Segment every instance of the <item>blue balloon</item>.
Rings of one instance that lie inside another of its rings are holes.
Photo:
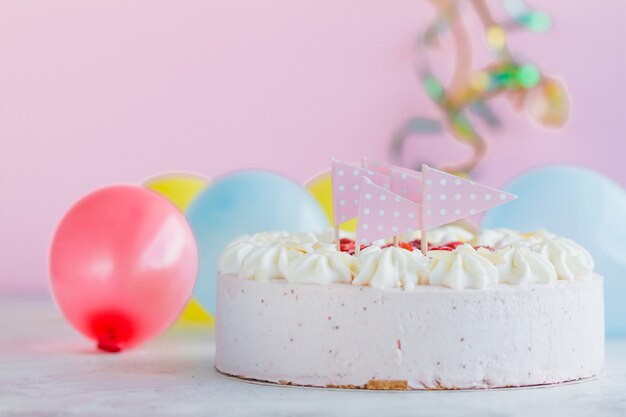
[[[543,228],[576,241],[589,250],[595,260],[597,272],[604,276],[606,336],[626,336],[626,193],[622,187],[608,178],[596,172],[575,166],[563,165],[554,165],[528,171],[512,181],[504,189],[519,196],[517,200],[493,209],[485,215],[481,228],[506,227],[527,231]]]
[[[186,215],[197,241],[199,253],[199,266],[194,295],[205,310],[215,315],[216,309],[216,280],[218,255],[231,240],[240,235],[258,232],[283,230],[291,232],[322,231],[329,227],[329,222],[319,203],[300,185],[285,177],[268,171],[256,170],[245,170],[226,175],[216,180],[196,197],[188,209]]]

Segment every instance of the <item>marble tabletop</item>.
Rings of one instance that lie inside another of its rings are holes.
[[[4,296],[0,296],[0,416],[72,416],[76,415],[133,417],[169,415],[182,416],[314,416],[319,415],[343,417],[386,416],[454,415],[473,416],[626,416],[626,340],[608,341],[607,346],[607,372],[602,378],[588,382],[544,388],[454,392],[384,392],[332,390],[264,385],[240,382],[220,375],[213,368],[214,343],[211,329],[205,326],[177,325],[157,339],[137,349],[121,354],[102,354],[93,349],[90,343],[74,332],[62,318],[49,297]]]

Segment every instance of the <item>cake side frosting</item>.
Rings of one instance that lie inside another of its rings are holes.
[[[220,275],[218,279],[218,294],[216,336],[217,343],[216,366],[219,371],[231,375],[270,382],[317,386],[350,386],[361,388],[373,387],[380,381],[401,381],[410,389],[438,389],[487,388],[559,383],[601,374],[604,364],[604,349],[602,279],[596,276],[588,280],[559,281],[550,286],[537,284],[525,286],[499,284],[487,290],[455,290],[435,285],[420,285],[410,291],[338,284],[320,285],[291,283],[285,280],[260,281],[241,279],[233,275]]]

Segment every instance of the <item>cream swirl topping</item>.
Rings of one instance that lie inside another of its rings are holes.
[[[474,238],[474,234],[465,228],[455,225],[446,225],[434,229],[427,232],[427,238],[430,244],[439,245],[454,242],[468,242]],[[421,239],[422,235],[421,231],[410,232],[406,237],[407,240]]]
[[[290,282],[297,283],[318,283],[322,284],[339,283],[351,283],[353,276],[358,272],[358,263],[356,258],[347,253],[336,250],[334,245],[318,245],[313,252],[307,253],[292,260],[284,270],[286,279]]]
[[[277,244],[304,252],[312,251],[314,245],[322,242],[326,243],[329,239],[329,232],[326,231],[319,234],[307,232],[292,234],[282,231],[277,232],[263,232],[252,235],[244,235],[236,238],[227,245],[218,258],[218,269],[221,273],[228,274],[239,274],[244,260],[249,254],[255,250],[263,247],[267,247]]]
[[[498,271],[494,265],[487,259],[479,254],[471,245],[464,244],[451,251],[445,251],[441,250],[429,251],[428,254],[432,259],[427,276],[427,282],[431,285],[438,285],[448,287],[454,289],[463,289],[467,288],[478,289],[492,286],[498,284]]]
[[[523,235],[519,232],[514,230],[503,228],[499,228],[495,229],[491,229],[483,230],[473,239],[472,244],[476,246],[485,246],[497,249],[501,248],[523,239]]]
[[[587,250],[575,242],[569,239],[561,237],[558,237],[542,243],[536,244],[534,248],[549,260],[555,268],[557,277],[562,280],[588,279],[592,276],[594,265],[593,259]]]
[[[285,272],[290,262],[304,254],[304,252],[300,250],[281,243],[254,248],[243,260],[238,274],[240,278],[251,279],[255,279],[261,281],[267,281],[271,279],[285,278]]]
[[[272,279],[286,279],[290,282],[327,284],[336,283],[367,285],[378,288],[400,288],[411,289],[418,285],[438,285],[456,289],[489,287],[500,282],[518,285],[551,283],[558,279],[566,280],[587,279],[592,276],[594,263],[590,255],[583,247],[568,239],[558,237],[543,230],[523,234],[507,229],[482,232],[474,242],[492,246],[500,246],[507,240],[517,240],[491,252],[484,248],[475,249],[469,245],[461,245],[453,251],[431,250],[426,258],[418,251],[412,251],[396,247],[383,247],[372,245],[356,256],[336,250],[328,231],[319,234],[309,233],[266,232],[242,236],[229,243],[218,259],[218,271],[223,274],[235,274],[243,278],[265,281]]]
[[[474,236],[471,232],[466,229],[459,226],[453,225],[448,225],[441,227],[437,228],[430,231],[426,235],[429,242],[435,245],[445,244],[452,242],[467,242],[471,240]]]
[[[535,231],[527,233],[523,235],[526,239],[534,243],[539,243],[548,241],[558,236],[544,229],[540,229]]]
[[[527,233],[522,233],[511,229],[503,228],[499,228],[495,229],[489,229],[481,231],[472,241],[472,244],[476,246],[485,246],[497,249],[503,248],[513,244],[517,244],[521,242],[531,244],[543,242],[551,239],[555,237],[555,235],[543,229]]]
[[[417,251],[411,251],[393,246],[385,248],[381,248],[377,246],[371,246],[361,251],[359,255],[360,266],[359,273],[352,282],[356,285],[367,285],[377,288],[399,288],[412,289],[422,281],[428,265],[429,259]]]
[[[490,260],[495,266],[499,275],[499,282],[511,284],[548,284],[557,281],[557,274],[555,268],[547,258],[539,253],[534,251],[527,245],[522,242],[518,242],[493,252],[480,248],[478,253]]]
[[[299,232],[301,233],[296,233],[286,237],[280,240],[285,240],[297,242],[302,243],[315,243],[319,242],[330,243],[332,242],[332,236],[330,242],[325,242],[330,236],[324,232],[319,234],[310,232]]]
[[[239,274],[244,258],[254,250],[260,247],[272,245],[280,240],[289,237],[289,233],[281,231],[279,232],[263,232],[250,235],[243,235],[233,240],[227,245],[218,258],[218,270],[224,274]]]

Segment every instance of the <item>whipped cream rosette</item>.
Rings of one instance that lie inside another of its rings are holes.
[[[290,263],[298,257],[302,256],[305,252],[299,248],[300,243],[291,245],[284,243],[278,243],[268,246],[262,246],[254,249],[244,258],[238,273],[240,278],[251,279],[256,279],[260,281],[265,281],[273,279],[285,278],[285,272]]]
[[[524,233],[515,230],[504,228],[497,228],[495,229],[488,229],[480,231],[470,242],[475,246],[480,246],[489,247],[495,249],[499,249],[510,245],[514,243],[522,242],[530,244],[535,243],[539,243],[555,238],[553,237],[557,236],[543,229],[532,232]]]
[[[471,242],[474,246],[483,246],[498,249],[524,239],[522,233],[514,230],[503,228],[493,229],[483,230],[478,233]]]
[[[295,283],[315,283],[322,284],[339,283],[350,284],[354,275],[358,273],[358,263],[356,258],[345,252],[338,251],[334,245],[318,245],[310,252],[294,258],[284,270],[286,280]]]
[[[452,251],[440,250],[433,250],[428,252],[428,256],[432,258],[429,270],[427,276],[427,282],[431,285],[438,285],[448,287],[454,289],[463,289],[467,288],[478,289],[494,286],[498,283],[498,271],[491,261],[480,254],[471,246],[467,244],[463,244]]]
[[[549,284],[557,281],[557,274],[555,268],[549,260],[545,256],[538,252],[533,251],[528,244],[519,241],[515,243],[493,252],[480,248],[477,252],[491,261],[497,269],[499,277],[499,282],[503,283],[520,285],[525,284]]]
[[[250,235],[243,235],[234,239],[227,245],[218,258],[218,269],[221,273],[230,274],[239,274],[244,258],[256,249],[269,246],[277,242],[290,236],[289,232],[279,231],[277,232],[263,232]]]
[[[452,242],[470,242],[476,237],[472,232],[460,226],[454,225],[445,225],[428,231],[427,238],[429,243],[436,246]],[[421,240],[422,232],[418,230],[404,235],[404,240],[411,241],[416,239]]]
[[[587,279],[591,278],[594,267],[594,263],[593,259],[587,250],[577,243],[569,239],[561,237],[559,237],[534,245],[534,250],[539,252],[549,260],[555,267],[558,279],[564,280]]]
[[[359,269],[359,273],[354,279],[353,284],[358,285],[366,285],[377,288],[399,288],[412,289],[417,285],[423,282],[424,277],[429,261],[429,259],[417,251],[411,251],[393,246],[382,248],[376,246],[372,246],[361,251],[359,258],[360,264]]]

